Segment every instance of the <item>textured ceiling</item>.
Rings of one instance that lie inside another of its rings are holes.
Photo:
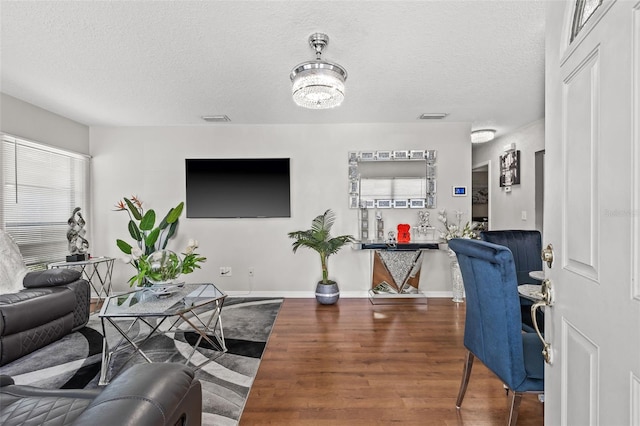
[[[450,114],[444,121],[470,121],[473,128],[495,127],[501,135],[544,116],[544,3],[539,1],[65,1],[1,1],[1,90],[2,92],[90,126],[210,125],[199,119],[202,115],[225,114],[236,124],[411,122],[424,112],[446,112]],[[330,110],[306,110],[296,106],[291,99],[289,73],[295,65],[315,57],[306,40],[312,32],[326,32],[331,40],[322,57],[342,65],[349,71],[344,105]]]

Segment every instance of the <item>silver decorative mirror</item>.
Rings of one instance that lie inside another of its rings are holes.
[[[348,152],[349,168],[349,208],[421,208],[436,209],[436,168],[437,150],[381,150],[374,151]]]

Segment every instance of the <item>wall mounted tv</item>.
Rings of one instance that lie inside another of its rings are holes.
[[[186,217],[191,218],[245,218],[290,217],[290,158],[257,158],[243,159],[185,159],[186,181]]]

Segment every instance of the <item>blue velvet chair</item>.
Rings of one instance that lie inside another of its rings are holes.
[[[529,272],[543,270],[543,265],[541,257],[542,242],[541,233],[536,230],[496,230],[494,231],[483,231],[479,234],[481,240],[504,246],[510,249],[512,253],[515,265],[517,281],[517,285],[528,284],[540,284],[540,282],[529,276]],[[522,329],[528,332],[534,332],[534,328],[531,316],[531,305],[534,303],[529,300],[521,297],[520,301],[521,305]],[[542,312],[538,310],[536,317],[540,330],[544,330],[544,316]]]
[[[454,239],[449,242],[449,248],[456,253],[464,282],[466,294],[466,311],[464,341],[467,353],[463,376],[456,404],[460,408],[466,391],[474,359],[477,358],[499,378],[512,393],[508,425],[516,425],[519,407],[523,393],[544,393],[544,361],[542,353],[543,346],[536,333],[523,333],[519,321],[513,321],[514,317],[520,319],[520,303],[517,288],[517,277],[512,252],[503,246],[473,239]]]

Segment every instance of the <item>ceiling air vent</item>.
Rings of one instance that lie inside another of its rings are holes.
[[[225,115],[213,115],[209,116],[203,116],[201,117],[204,121],[216,123],[223,122],[229,122],[231,121],[229,117]]]
[[[422,120],[437,120],[445,118],[449,114],[447,113],[423,113],[419,118]]]

